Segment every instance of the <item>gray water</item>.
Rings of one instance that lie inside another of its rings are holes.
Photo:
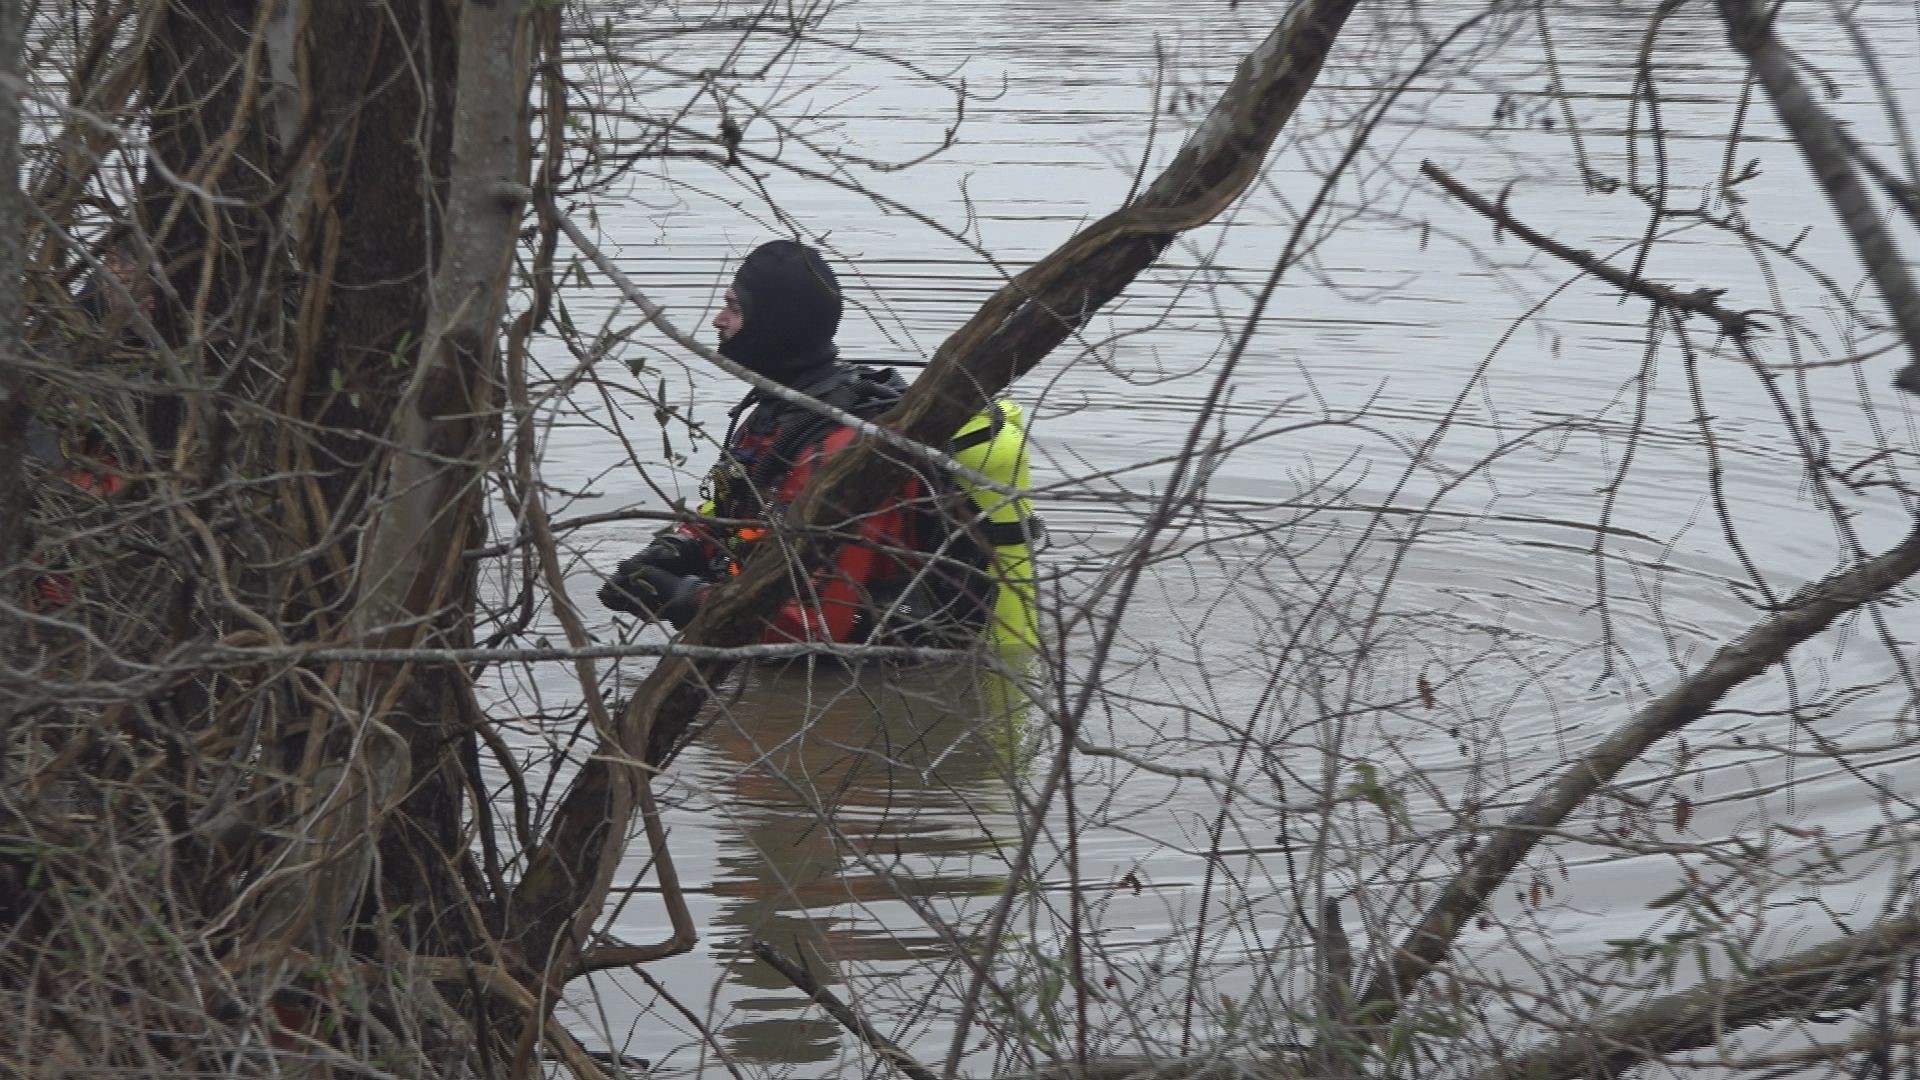
[[[1197,232],[1012,392],[1033,411],[1038,499],[1053,532],[1047,591],[1065,609],[1087,595],[1138,531],[1301,210],[1387,87],[1405,84],[1288,266],[1205,434],[1235,448],[1209,459],[1207,488],[1126,609],[1084,738],[1125,755],[1080,758],[1077,882],[1086,889],[1097,1052],[1164,1051],[1181,1040],[1180,1010],[1220,788],[1144,769],[1126,759],[1236,776],[1235,823],[1222,839],[1201,955],[1200,1027],[1231,1042],[1240,1005],[1300,989],[1294,881],[1316,875],[1358,921],[1401,918],[1447,869],[1460,821],[1495,821],[1563,762],[1762,615],[1749,566],[1777,596],[1905,533],[1908,509],[1884,488],[1847,494],[1849,537],[1820,504],[1765,381],[1694,326],[1698,381],[1718,460],[1708,454],[1676,335],[1651,331],[1647,307],[1506,238],[1418,174],[1427,158],[1543,231],[1627,267],[1646,229],[1646,208],[1626,188],[1660,182],[1631,79],[1650,5],[1555,5],[1551,25],[1572,137],[1530,13],[1477,26],[1423,72],[1419,44],[1479,9],[1447,3],[1360,12],[1261,183],[1225,225]],[[970,679],[871,672],[769,675],[729,702],[664,783],[673,847],[703,941],[694,953],[647,969],[711,1037],[633,975],[599,975],[567,1021],[593,1041],[684,1068],[818,1076],[871,1058],[745,948],[754,935],[802,952],[847,997],[925,1061],[944,1057],[979,922],[1005,889],[1007,854],[1053,738],[1034,709],[1008,717]],[[847,2],[828,24],[864,51],[803,50],[748,96],[819,108],[818,143],[901,161],[941,145],[955,97],[874,56],[894,51],[969,88],[956,145],[911,170],[846,174],[921,211],[948,235],[843,188],[765,168],[762,184],[692,161],[667,162],[595,209],[601,236],[642,290],[702,337],[733,261],[763,239],[784,233],[763,194],[833,253],[852,303],[842,351],[861,363],[918,363],[1013,273],[1125,199],[1142,156],[1161,162],[1272,11],[1261,4],[1003,2],[949,5]],[[1901,819],[1873,780],[1899,795],[1913,716],[1891,652],[1864,619],[1802,650],[1790,688],[1858,772],[1842,768],[1776,711],[1789,688],[1779,677],[1738,694],[1681,749],[1664,745],[1580,826],[1618,824],[1634,800],[1668,815],[1679,792],[1695,810],[1675,841],[1817,825],[1840,837]],[[643,330],[594,366],[606,389],[572,389],[544,446],[545,480],[578,497],[558,517],[691,498],[737,389]],[[1567,842],[1534,859],[1487,929],[1462,940],[1471,971],[1549,986],[1670,915],[1647,907],[1692,855]],[[1763,339],[1764,361],[1828,360],[1869,345],[1812,276],[1775,261],[1776,278],[1725,232],[1668,224],[1643,273],[1681,288],[1724,287],[1730,308],[1792,307],[1798,332]],[[1654,51],[1673,202],[1727,213],[1713,190],[1741,80],[1709,4],[1672,16]],[[1880,474],[1910,470],[1915,417],[1888,385],[1899,356],[1782,374],[1771,384],[1843,467],[1890,446]],[[1736,157],[1758,169],[1738,190],[1757,230],[1786,242],[1857,302],[1874,301],[1801,163],[1756,103]],[[1024,1000],[1045,1002],[1045,959],[1065,956],[1065,821],[1055,806],[1010,950]],[[1841,32],[1809,14],[1798,48],[1834,81],[1830,103],[1870,145],[1890,134]],[[1920,105],[1920,23],[1912,6],[1888,1],[1856,11],[1906,106]],[[1423,846],[1363,802],[1306,820],[1283,811],[1350,783],[1360,761],[1398,785]],[[1359,681],[1303,686],[1288,634],[1338,657],[1352,639],[1329,626],[1379,609]],[[1868,918],[1902,871],[1885,865],[1821,887],[1772,884],[1793,900]],[[610,930],[636,943],[665,936],[641,844],[624,869]],[[638,525],[576,531],[571,590],[582,598],[642,534]],[[576,323],[624,328],[639,318],[600,281],[567,295]],[[1051,685],[1076,690],[1087,673],[1091,634],[1074,625]],[[1799,908],[1751,920],[1756,949],[1793,940]],[[672,426],[666,465],[648,398],[658,391],[701,431]],[[677,67],[736,39],[718,34],[680,40]],[[631,453],[603,427],[609,400],[626,410]],[[565,700],[570,686],[558,668],[528,693]],[[1319,696],[1378,707],[1314,717]],[[1275,749],[1236,764],[1242,731]],[[1590,190],[1575,156],[1623,186]],[[1333,613],[1307,607],[1326,584],[1339,584]],[[557,349],[543,359],[556,379],[578,371]],[[630,687],[644,661],[602,669]],[[748,125],[748,147],[772,151],[765,125]],[[1410,698],[1417,678],[1437,689],[1431,706]],[[1716,467],[1725,493],[1725,524],[1708,483]],[[687,124],[714,126],[712,109],[696,102]]]

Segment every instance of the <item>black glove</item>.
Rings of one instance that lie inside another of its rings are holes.
[[[621,565],[637,562],[651,565],[676,575],[711,579],[713,561],[702,542],[692,536],[667,530],[656,535],[648,546]]]
[[[707,583],[696,577],[675,573],[643,560],[644,552],[624,561],[602,587],[598,595],[602,604],[611,609],[629,613],[647,620],[665,619],[677,628],[683,628],[697,613]]]

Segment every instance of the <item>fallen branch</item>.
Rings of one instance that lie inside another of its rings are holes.
[[[450,665],[676,657],[726,662],[831,657],[916,662],[950,661],[974,656],[973,652],[945,648],[865,645],[824,642],[791,642],[731,647],[697,646],[671,640],[662,642],[558,647],[371,648],[282,646],[258,647],[218,647],[184,653],[181,660],[207,666],[250,666],[267,662],[294,664],[312,663]]]
[[[1478,1073],[1474,1080],[1569,1080],[1574,1077],[1612,1077],[1663,1054],[1715,1044],[1728,1031],[1800,1014],[1862,1008],[1886,979],[1897,974],[1920,947],[1920,917],[1911,914],[1882,922],[1862,932],[1814,947],[1757,967],[1746,977],[1730,982],[1718,981],[1656,999],[1639,1008],[1603,1021],[1597,1027]]]
[[[445,957],[413,957],[408,965],[421,976],[431,980],[456,983],[472,980],[490,993],[506,1001],[525,1014],[530,1029],[538,1031],[540,1039],[579,1080],[609,1080],[596,1059],[604,1056],[614,1063],[613,1056],[586,1050],[563,1025],[553,1022],[544,1015],[545,1008],[535,995],[498,966]],[[381,978],[390,977],[390,973],[380,972]]]
[[[1361,1011],[1384,1031],[1400,1003],[1447,953],[1463,927],[1546,834],[1652,745],[1707,714],[1729,691],[1777,664],[1794,648],[1827,628],[1837,619],[1893,589],[1920,570],[1920,528],[1893,549],[1800,590],[1775,614],[1719,650],[1708,664],[1657,699],[1569,766],[1488,839],[1469,866],[1461,870],[1379,966],[1361,997]]]
[[[1503,204],[1497,206],[1469,189],[1430,161],[1423,161],[1421,171],[1450,194],[1497,224],[1502,232],[1510,232],[1532,246],[1567,262],[1625,291],[1638,295],[1660,306],[1711,318],[1730,337],[1745,337],[1764,328],[1748,314],[1723,308],[1717,301],[1723,290],[1701,288],[1685,292],[1617,269],[1588,251],[1572,248],[1540,233],[1513,217]]]
[[[1905,1025],[1890,1029],[1872,1023],[1841,1042],[1824,1042],[1794,1049],[1738,1057],[1729,1060],[1722,1054],[1713,1064],[1741,1073],[1781,1069],[1799,1069],[1816,1065],[1835,1066],[1856,1055],[1885,1052],[1896,1047],[1909,1048],[1920,1044],[1920,1026]]]
[[[756,938],[751,943],[751,952],[786,978],[850,1032],[860,1038],[884,1059],[914,1080],[935,1080],[935,1074],[875,1029],[823,985],[800,963],[787,957],[771,944]]]

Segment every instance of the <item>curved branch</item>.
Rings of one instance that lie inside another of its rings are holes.
[[[1360,1000],[1369,1021],[1384,1026],[1402,1000],[1444,956],[1461,930],[1490,895],[1516,869],[1548,829],[1554,828],[1596,791],[1657,742],[1707,714],[1726,693],[1781,661],[1792,649],[1829,627],[1836,619],[1863,606],[1920,572],[1920,528],[1916,528],[1898,546],[1853,568],[1801,589],[1780,611],[1719,650],[1707,665],[1661,696],[1569,766],[1489,839],[1470,866],[1460,871],[1376,971]]]

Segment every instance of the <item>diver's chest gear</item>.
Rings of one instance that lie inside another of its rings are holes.
[[[854,640],[933,642],[957,629],[976,635],[991,622],[998,638],[1029,643],[1034,639],[1032,551],[1045,532],[1028,499],[996,489],[1025,490],[1029,484],[1027,442],[1020,405],[998,399],[962,425],[945,449],[957,462],[995,482],[995,488],[975,484],[944,469],[919,467],[921,495],[902,502],[909,519],[911,547],[922,555],[900,573],[869,582]],[[838,421],[787,401],[754,394],[737,409],[724,452],[705,485],[709,512],[720,518],[776,523],[785,515],[785,493],[797,469],[813,466],[807,457],[841,425]],[[894,405],[907,387],[895,371],[839,365],[794,389],[862,419],[873,419]],[[727,533],[722,542],[734,567],[768,530],[744,526]]]
[[[754,392],[737,407],[724,452],[708,480],[705,497],[719,517],[775,519],[784,508],[779,489],[809,450],[840,425],[836,420],[785,400]],[[796,391],[863,419],[872,419],[890,408],[905,390],[905,383],[893,369],[869,369],[837,364],[821,376],[795,386]]]

